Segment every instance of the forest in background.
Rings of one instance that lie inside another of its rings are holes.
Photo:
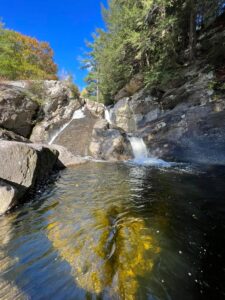
[[[209,28],[216,18],[224,12],[225,4],[224,0],[123,0],[109,0],[107,8],[102,7],[102,13],[105,23],[106,30],[98,29],[93,35],[93,42],[89,43],[90,51],[87,55],[84,61],[84,68],[88,69],[89,73],[86,79],[87,84],[86,95],[92,99],[107,104],[113,103],[115,95],[136,75],[141,75],[145,85],[156,85],[160,83],[165,83],[171,79],[179,75],[180,69],[195,62],[197,55],[197,38],[200,33]]]

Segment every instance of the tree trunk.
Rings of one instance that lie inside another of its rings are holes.
[[[195,60],[196,44],[196,9],[195,0],[190,0],[190,20],[189,37],[189,60],[191,61]]]

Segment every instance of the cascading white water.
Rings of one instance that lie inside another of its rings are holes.
[[[172,164],[163,160],[154,157],[150,157],[149,154],[149,153],[143,139],[138,137],[129,137],[129,141],[130,141],[134,156],[134,162],[140,164],[156,166],[165,167],[170,167]]]
[[[109,108],[105,107],[105,118],[109,124],[112,124],[111,115],[111,110]]]
[[[148,151],[146,146],[142,138],[135,137],[131,137],[129,138],[133,152],[136,161],[137,160],[142,160],[148,158]]]
[[[68,127],[73,120],[77,119],[81,119],[85,117],[84,110],[83,108],[76,110],[73,115],[70,121],[65,124],[57,130],[53,136],[51,138],[49,142],[49,145],[53,144],[53,143],[57,137],[58,137],[60,133],[64,131],[66,127]]]

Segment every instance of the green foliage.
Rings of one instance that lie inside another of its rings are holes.
[[[0,78],[5,79],[12,80],[21,79],[33,79],[37,80],[46,79],[57,79],[56,72],[57,74],[57,67],[53,60],[53,52],[48,43],[44,42],[40,42],[33,38],[26,36],[14,31],[5,29],[2,23],[0,25]]]
[[[192,58],[195,56],[195,38],[197,29],[203,27],[203,22],[209,24],[209,15],[218,15],[218,9],[222,8],[221,0],[216,0],[216,5],[214,0],[188,0],[184,1],[178,0],[109,0],[108,4],[108,8],[102,7],[102,12],[106,25],[106,31],[98,29],[93,36],[93,42],[88,44],[91,50],[84,62],[84,66],[89,69],[89,73],[86,79],[88,95],[98,101],[102,101],[107,104],[113,101],[115,95],[135,74],[140,73],[145,74],[145,84],[157,84],[163,81],[168,81],[184,62],[182,55],[185,49],[189,47]]]

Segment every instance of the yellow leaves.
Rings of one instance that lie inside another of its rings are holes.
[[[3,61],[7,62],[3,69],[0,70],[0,74],[7,74],[7,79],[56,79],[57,67],[53,60],[53,52],[48,43],[44,42],[41,42],[36,39],[11,30],[2,29],[2,33],[0,36],[0,45],[4,44],[8,46],[0,50],[4,51],[0,57],[0,66]],[[5,60],[8,55],[11,60]]]

